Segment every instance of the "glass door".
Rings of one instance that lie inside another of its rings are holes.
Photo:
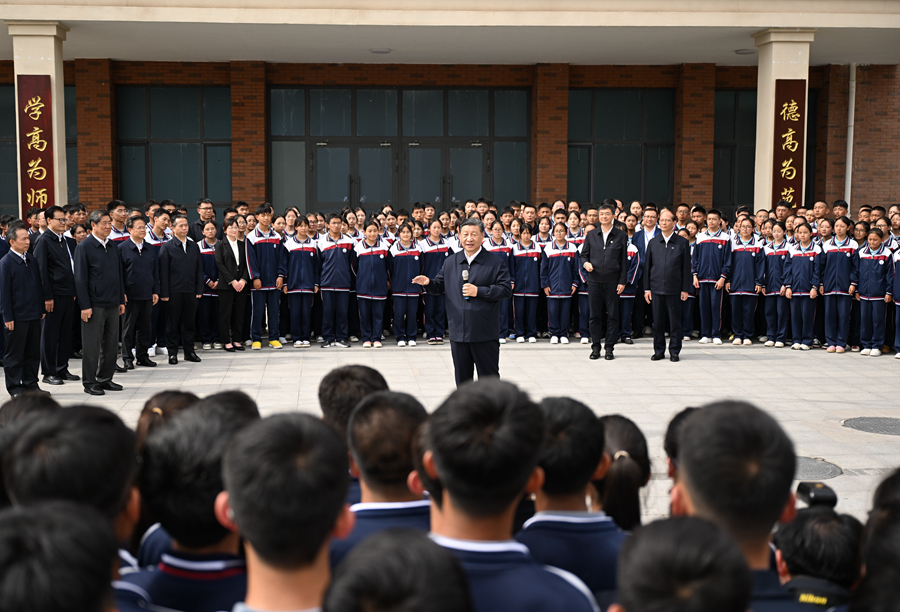
[[[442,147],[426,146],[421,146],[417,143],[410,143],[405,147],[403,169],[406,193],[405,199],[407,203],[420,202],[431,202],[438,208],[442,208],[442,204],[447,201],[444,187],[447,180],[444,170],[444,151]]]
[[[360,206],[368,211],[379,209],[386,204],[392,204],[396,201],[395,192],[395,169],[397,164],[394,147],[391,143],[381,143],[377,146],[360,145],[354,149],[356,166],[354,186],[352,197],[354,206]]]

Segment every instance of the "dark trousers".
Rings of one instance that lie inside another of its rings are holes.
[[[321,290],[323,311],[322,318],[322,335],[325,343],[330,343],[339,340],[346,341],[348,337],[348,319],[349,291]]]
[[[846,348],[849,333],[850,319],[850,313],[852,297],[848,295],[827,295],[824,297],[825,337],[825,341],[827,348],[832,346]]]
[[[386,299],[380,299],[358,298],[359,316],[360,314],[361,341],[368,342],[380,341],[384,329],[383,320]]]
[[[310,293],[290,293],[288,297],[290,320],[290,332],[294,342],[301,341],[309,341],[311,330],[312,307],[314,298],[314,294]]]
[[[873,299],[871,300],[861,300],[861,321],[860,328],[862,347],[865,349],[875,349],[882,350],[884,344],[885,330],[885,322],[886,302],[882,299]]]
[[[416,316],[418,301],[418,296],[407,296],[393,295],[394,321],[394,333],[398,341],[406,341],[415,340],[416,334]]]
[[[86,322],[82,322],[83,359],[82,381],[85,386],[110,382],[115,372],[116,363],[119,325],[119,313],[117,305],[108,307],[93,307],[91,318]]]
[[[208,343],[219,342],[218,324],[219,318],[219,300],[218,296],[204,296],[200,300],[198,306],[198,314],[197,318],[199,325],[199,332],[200,338],[203,343]]]
[[[500,347],[498,339],[481,342],[451,342],[451,353],[455,370],[455,376],[457,387],[473,379],[476,367],[479,380],[491,377],[499,377],[499,363]]]
[[[151,344],[161,347],[165,347],[166,343],[167,317],[168,303],[159,300],[156,305],[152,306],[151,317],[151,333],[150,331]]]
[[[770,295],[765,297],[765,312],[767,325],[766,330],[766,335],[770,341],[777,342],[785,342],[787,337],[789,316],[791,300],[781,295]]]
[[[861,345],[860,334],[860,301],[856,300],[854,296],[851,301],[850,312],[850,321],[848,345],[857,347]]]
[[[424,321],[425,333],[428,339],[437,338],[443,338],[444,332],[446,328],[446,318],[445,297],[442,295],[434,295],[424,294]]]
[[[231,343],[239,344],[242,338],[245,313],[248,291],[237,292],[229,287],[219,290],[219,339],[225,344]]]
[[[590,314],[591,310],[590,303],[590,297],[588,293],[580,291],[576,294],[577,298],[577,304],[579,312],[579,332],[583,338],[590,337]]]
[[[350,291],[348,298],[347,318],[349,335],[356,336],[360,336],[360,326],[358,304],[358,297],[356,291]],[[415,338],[415,332],[412,337]]]
[[[631,338],[633,333],[632,317],[636,300],[644,299],[641,297],[630,296],[628,297],[620,297],[619,303],[621,310],[621,318],[620,333],[621,339]]]
[[[74,296],[54,296],[54,304],[53,311],[48,313],[41,322],[40,356],[41,368],[44,376],[59,376],[68,371],[68,363],[72,350],[72,337],[71,330],[73,325],[74,303]]]
[[[895,306],[895,310],[894,325],[895,329],[894,340],[894,350],[898,353],[900,353],[900,307]]]
[[[259,290],[251,291],[251,339],[255,342],[261,341],[262,326],[263,318],[268,312],[267,324],[268,336],[269,341],[278,340],[279,326],[279,310],[280,290]]]
[[[592,347],[595,351],[601,348],[601,331],[605,317],[606,327],[605,349],[608,351],[613,350],[619,331],[619,302],[616,283],[589,283],[590,313],[590,336],[592,340]]]
[[[547,301],[548,309],[548,327],[551,337],[565,337],[568,333],[568,325],[570,318],[571,297],[548,297]]]
[[[678,355],[682,347],[683,337],[683,315],[680,294],[668,295],[652,294],[651,306],[653,315],[654,354],[664,354],[666,346],[664,333],[669,332],[669,355]]]
[[[816,299],[816,308],[814,328],[814,337],[821,342],[825,342],[826,333],[825,322],[825,297],[820,293]]]
[[[537,296],[517,296],[513,297],[515,313],[515,335],[518,337],[536,337],[537,333],[536,328],[536,316]]]
[[[808,346],[812,346],[814,328],[816,301],[807,295],[793,295],[791,299],[791,311],[792,339],[795,344],[800,344]]]
[[[540,333],[549,332],[549,319],[548,300],[546,294],[540,293],[538,297],[538,305],[536,322],[538,331]],[[514,322],[514,317],[509,320]]]
[[[3,360],[6,386],[8,392],[11,396],[29,390],[38,390],[38,371],[41,360],[41,319],[30,321],[14,321],[14,329],[10,330],[4,327],[4,335],[5,343]]]
[[[133,361],[136,356],[139,360],[148,358],[148,350],[150,343],[152,300],[130,300],[126,303],[123,327],[122,354],[124,361]],[[132,349],[136,351],[132,356]]]
[[[700,332],[702,338],[721,338],[721,323],[723,294],[723,290],[715,290],[715,283],[708,282],[700,283],[698,298],[699,302],[701,328]]]
[[[168,302],[166,343],[169,356],[177,355],[179,344],[183,345],[184,355],[194,353],[195,325],[195,317],[199,301],[194,294],[176,293],[170,295]]]
[[[294,338],[291,329],[291,320],[292,322],[290,307],[291,300],[286,298],[287,294],[283,294],[280,300],[279,325],[279,336],[284,337],[290,335],[294,341],[299,340],[308,340],[308,338]]]
[[[510,332],[510,323],[511,319],[510,314],[510,299],[499,300],[499,325],[498,338],[507,338]]]
[[[751,339],[754,332],[755,322],[754,318],[757,300],[757,295],[734,295],[730,295],[732,308],[732,329],[736,339]]]
[[[682,329],[684,337],[689,337],[693,331],[694,309],[696,300],[695,296],[691,296],[682,303]]]

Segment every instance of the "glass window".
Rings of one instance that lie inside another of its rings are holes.
[[[77,139],[77,118],[76,89],[73,85],[64,87],[65,103],[65,136],[67,140],[73,139]]]
[[[416,201],[441,203],[442,197],[442,152],[440,148],[409,147],[409,164],[408,181],[409,201]]]
[[[119,198],[127,202],[142,202],[148,200],[147,185],[147,172],[146,145],[119,145],[119,163],[118,167],[119,181]]]
[[[150,143],[151,183],[150,197],[159,200],[170,198],[179,203],[194,204],[202,195],[201,168],[200,143]]]
[[[270,94],[270,111],[271,133],[276,136],[305,136],[305,90],[297,89],[271,89]]]
[[[231,145],[206,145],[206,197],[216,202],[232,202],[231,157]]]
[[[119,139],[145,139],[147,135],[147,97],[146,88],[140,87],[117,87],[116,94],[117,113],[116,122],[117,135]]]
[[[318,202],[337,203],[349,202],[350,152],[350,148],[332,147],[317,147],[316,151],[317,159],[317,172],[316,176],[317,182],[317,198]]]
[[[645,139],[651,141],[674,141],[674,111],[675,105],[674,90],[668,89],[651,89],[642,91],[645,101],[644,107],[645,117]]]
[[[18,198],[17,158],[15,142],[0,142],[0,210],[5,214],[10,214],[19,215]]]
[[[727,213],[733,213],[736,207],[742,205],[753,206],[754,200],[756,121],[756,91],[718,90],[715,96],[714,152],[713,174],[713,206]]]
[[[629,90],[609,89],[607,90],[596,90],[594,97],[595,102],[594,107],[595,134],[598,140],[640,140],[644,132],[642,125],[642,90]]]
[[[493,200],[497,202],[499,207],[512,200],[529,201],[527,189],[529,164],[528,163],[528,146],[526,142],[495,142],[494,147],[494,166],[493,170],[494,186]]]
[[[528,95],[526,91],[518,90],[499,90],[494,92],[494,136],[499,137],[528,137],[528,126]]]
[[[78,169],[78,154],[77,145],[66,145],[67,182],[67,202],[76,202],[79,200]]]
[[[396,90],[357,90],[357,136],[397,136],[397,105],[398,99]]]
[[[403,95],[403,135],[410,137],[419,137],[440,136],[444,135],[443,120],[443,91],[437,90],[404,90]]]
[[[570,200],[575,200],[579,202],[590,202],[591,167],[590,162],[590,146],[573,146],[569,145],[568,153],[567,195]]]
[[[227,140],[231,138],[231,104],[230,89],[221,87],[203,89],[203,103],[204,135],[205,139],[218,139]]]
[[[489,132],[488,114],[489,110],[489,98],[487,90],[449,90],[449,136],[481,137],[488,136]]]
[[[656,147],[647,146],[645,150],[646,154],[644,163],[645,173],[644,197],[647,202],[669,202],[670,189],[673,182],[673,147],[668,146]]]
[[[733,199],[734,181],[733,162],[734,148],[729,146],[721,146],[714,149],[713,201],[717,203],[729,202]]]
[[[594,146],[594,187],[593,200],[600,201],[607,198],[618,199],[622,201],[642,200],[641,177],[642,155],[642,145],[628,144],[606,144]]]
[[[568,128],[569,140],[590,140],[592,135],[591,132],[591,110],[592,90],[570,90],[569,95]],[[583,198],[586,202],[587,197]]]
[[[465,148],[450,148],[451,194],[453,203],[462,203],[469,199],[479,198],[483,192],[482,187],[484,167],[482,149],[478,147],[469,147]]]
[[[310,133],[314,136],[351,136],[351,91],[344,89],[312,89],[310,93]]]
[[[200,137],[199,106],[199,89],[191,87],[155,87],[150,89],[150,108],[151,138],[158,139],[196,139]]]
[[[392,149],[388,147],[367,148],[358,149],[359,179],[359,204],[383,204],[392,202],[393,188],[392,157]]]
[[[738,93],[738,102],[737,131],[738,139],[744,142],[755,142],[756,138],[757,102],[757,96],[756,91],[743,91]]]
[[[715,96],[715,110],[714,137],[716,141],[734,140],[735,135],[735,97],[737,92],[733,91],[716,91]]]
[[[277,210],[283,210],[290,206],[297,206],[302,212],[306,212],[306,157],[305,153],[306,143],[302,141],[273,141],[271,162],[272,166],[273,196],[273,204]]]

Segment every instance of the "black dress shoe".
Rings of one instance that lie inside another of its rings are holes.
[[[178,364],[178,359],[177,355],[171,354],[173,355],[169,355],[169,359],[168,360],[170,365],[174,365]]]
[[[596,360],[600,358],[601,356],[601,351],[598,349],[593,349],[590,355],[590,359],[592,360]]]
[[[134,362],[131,360],[128,360],[124,361],[124,368],[127,370],[131,370],[135,369]]]
[[[235,352],[235,347],[233,346],[226,346],[225,348],[224,346],[224,350],[228,352]]]
[[[238,344],[234,344],[234,349],[238,351],[245,351],[245,346],[241,343],[236,343]]]
[[[657,361],[661,360],[665,358],[665,354],[655,354],[651,356],[651,361]]]
[[[49,375],[47,376],[43,376],[42,381],[44,384],[55,385],[53,386],[63,385],[64,383],[63,379],[57,376]]]
[[[73,351],[70,356],[70,359],[82,359],[83,356],[82,351]]]
[[[117,363],[115,367],[115,372],[118,373],[125,373],[129,370],[125,367],[119,366]]]
[[[79,381],[80,377],[77,375],[71,374],[70,372],[66,371],[61,374],[60,377],[61,378],[65,381]]]
[[[633,345],[634,343],[632,338],[625,338],[623,342],[628,345]]]
[[[185,355],[184,359],[187,361],[194,362],[201,362],[201,358],[195,353],[190,353],[186,355]]]
[[[119,391],[123,390],[123,386],[113,382],[114,381],[108,381],[99,385],[102,389],[110,391]]]
[[[137,365],[148,367],[156,367],[157,363],[149,359],[149,357],[137,358]]]
[[[670,361],[673,362],[679,362],[680,358],[679,355],[675,354],[677,355],[671,355],[670,357]]]
[[[607,360],[614,360],[615,358],[612,350],[607,350],[604,359]]]
[[[96,396],[100,396],[105,395],[105,391],[99,385],[96,384],[92,385],[84,385],[84,392],[88,394]]]

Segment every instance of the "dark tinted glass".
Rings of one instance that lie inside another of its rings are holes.
[[[591,125],[592,115],[591,110],[592,90],[569,90],[568,136],[570,140],[589,140],[591,137]]]
[[[452,90],[448,92],[449,106],[449,136],[465,136],[472,137],[487,136],[489,132],[488,118],[489,114],[489,101],[488,90]]]
[[[396,90],[358,90],[357,95],[357,136],[397,136],[397,104],[398,98]]]
[[[158,88],[150,88],[150,108],[151,138],[158,139],[196,139],[200,138],[199,106],[200,92],[198,88],[186,87]]]
[[[496,142],[494,146],[494,191],[493,198],[500,206],[512,200],[528,201],[527,189],[528,163],[528,148],[526,142]]]
[[[509,90],[494,91],[494,135],[498,137],[528,137],[528,96],[527,91]]]
[[[314,136],[351,136],[351,91],[343,89],[312,89],[310,93],[310,133]]]
[[[567,195],[570,200],[575,200],[581,202],[590,202],[590,175],[591,171],[590,158],[590,146],[569,146],[568,153]]]
[[[195,203],[202,195],[200,143],[150,143],[150,150],[152,174],[151,181],[151,196],[155,199],[160,200],[170,198],[179,203]]]
[[[219,87],[215,88],[203,88],[204,138],[209,139],[222,139],[226,140],[231,138],[231,103],[230,88]]]
[[[305,136],[305,91],[298,89],[272,89],[270,93],[271,133],[276,136]]]
[[[403,136],[414,137],[442,136],[444,132],[443,125],[443,92],[438,90],[405,90],[403,94]]]
[[[120,145],[118,171],[120,188],[119,193],[120,199],[130,203],[143,202],[148,199],[147,188],[146,145]]]
[[[230,202],[232,198],[231,153],[231,145],[207,145],[206,150],[206,197],[216,202]]]
[[[116,92],[116,102],[117,108],[116,127],[118,139],[142,139],[147,137],[147,97],[146,88],[140,87],[117,87]]]

